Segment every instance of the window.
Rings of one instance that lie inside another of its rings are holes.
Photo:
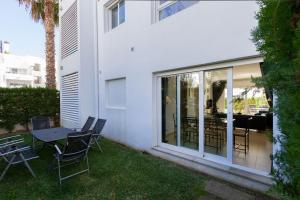
[[[14,74],[17,74],[18,73],[18,69],[16,68],[11,68],[11,71],[10,72]]]
[[[40,76],[35,76],[34,79],[34,84],[41,84],[42,82],[42,80]]]
[[[121,78],[119,79],[107,80],[106,83],[106,97],[107,107],[114,108],[125,108],[126,106],[126,80],[125,78]]]
[[[11,68],[10,69],[10,73],[15,74],[19,74],[26,75],[27,74],[27,70],[25,69]]]
[[[119,1],[117,1],[113,3],[108,6],[108,29],[110,30],[115,28],[121,24],[125,22],[125,1],[123,0]]]
[[[157,18],[159,20],[161,20],[174,14],[197,3],[199,1],[193,0],[188,0],[190,1],[184,0],[178,0],[174,1],[160,0],[158,4],[157,2],[157,10],[156,8]]]
[[[36,71],[40,71],[40,66],[41,68],[40,64],[36,63],[35,65],[34,63],[33,70]]]

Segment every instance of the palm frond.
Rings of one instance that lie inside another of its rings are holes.
[[[17,0],[19,3],[19,5],[24,5],[27,11],[28,9],[30,13],[30,14],[32,18],[35,22],[41,22],[43,23],[45,19],[44,8],[44,0]],[[56,27],[57,26],[59,22],[59,5],[58,1],[54,0],[54,16],[53,16]]]

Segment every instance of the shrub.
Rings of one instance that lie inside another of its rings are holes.
[[[273,141],[280,143],[281,147],[281,151],[277,152],[274,157],[276,165],[273,172],[273,175],[277,183],[277,189],[286,196],[297,198],[300,194],[300,104],[300,16],[300,0],[260,0],[260,10],[257,16],[259,23],[257,29],[253,32],[254,40],[259,50],[265,58],[264,69],[267,73],[263,79],[256,79],[257,85],[272,88],[278,98],[278,102],[274,110],[277,114],[279,118],[279,125],[282,135]]]
[[[55,120],[59,117],[60,108],[59,93],[56,89],[42,88],[0,88],[0,127],[5,129],[10,132],[13,130],[15,125],[19,124],[23,125],[27,127],[31,117],[36,116],[48,116]]]

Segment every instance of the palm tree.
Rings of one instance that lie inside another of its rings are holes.
[[[25,5],[26,9],[30,9],[30,14],[32,18],[35,22],[41,22],[44,24],[46,39],[45,45],[46,49],[45,48],[46,58],[46,83],[47,87],[52,88],[56,88],[55,65],[55,26],[57,26],[59,21],[58,12],[59,14],[59,3],[55,0],[18,0],[20,5]]]

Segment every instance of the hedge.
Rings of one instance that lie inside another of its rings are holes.
[[[259,0],[260,10],[257,14],[258,25],[253,34],[257,48],[264,57],[263,69],[267,72],[263,78],[256,80],[257,86],[272,88],[277,97],[277,106],[274,107],[274,111],[277,115],[279,119],[279,127],[282,134],[278,137],[274,138],[275,142],[280,144],[281,148],[274,156],[275,166],[272,174],[277,184],[276,187],[285,199],[295,199],[299,200],[300,194],[300,0]]]
[[[28,126],[31,117],[36,116],[49,116],[57,122],[59,117],[60,110],[60,106],[59,93],[56,89],[42,88],[0,88],[0,128],[3,128],[10,132],[14,129],[15,125],[20,124],[26,126],[28,130]]]

